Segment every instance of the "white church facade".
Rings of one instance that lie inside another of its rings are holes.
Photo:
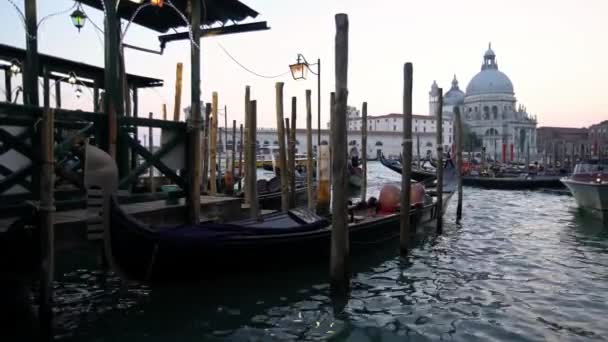
[[[524,161],[528,155],[532,158],[536,157],[536,118],[529,114],[523,105],[517,105],[513,84],[507,75],[499,71],[495,53],[490,46],[484,55],[481,70],[471,80],[466,88],[466,93],[460,90],[455,75],[449,91],[444,94],[442,113],[445,118],[452,118],[454,107],[459,107],[464,124],[481,139],[488,158],[500,161]],[[434,81],[430,93],[430,112],[435,114],[438,104],[438,86]]]

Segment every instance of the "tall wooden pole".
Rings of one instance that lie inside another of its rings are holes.
[[[314,201],[313,169],[314,169],[312,156],[313,152],[312,133],[312,120],[311,97],[311,90],[306,90],[306,124],[307,146],[306,178],[307,188],[307,197],[308,209],[313,210],[315,205]]]
[[[244,176],[243,169],[244,171],[243,162],[243,152],[244,144],[243,137],[244,139],[243,132],[243,124],[240,124],[240,129],[239,133],[240,137],[239,160],[239,175],[238,190],[241,191],[242,187],[242,181]]]
[[[412,166],[412,101],[413,79],[413,64],[408,62],[404,66],[404,73],[403,114],[404,112],[403,125],[402,160],[402,170],[400,207],[400,251],[402,255],[407,255],[409,248],[409,244],[412,232],[411,226],[410,215],[411,202],[410,201]]]
[[[230,168],[232,176],[235,177],[236,159],[236,120],[233,120],[232,135],[232,146],[231,150],[232,154],[231,161],[231,168]]]
[[[154,166],[150,166],[149,171],[149,176],[150,192],[154,193],[156,190],[154,175]],[[154,152],[154,148],[153,131],[153,127],[150,126],[148,132],[148,141],[149,151],[152,155]],[[153,119],[153,114],[151,111],[149,114],[149,119]]]
[[[283,102],[283,92],[284,82],[278,82],[275,84],[276,96],[276,109],[277,127],[277,131],[279,146],[279,163],[281,187],[281,207],[282,211],[287,211],[289,208],[289,193],[288,186],[286,154],[285,133],[284,121]]]
[[[208,194],[209,188],[209,166],[210,162],[209,157],[209,140],[211,124],[211,120],[210,116],[212,111],[211,103],[206,103],[205,110],[204,131],[203,135],[202,150],[203,157],[202,182],[203,191]]]
[[[164,102],[162,105],[162,116],[164,121],[168,120],[167,119],[167,106]]]
[[[217,144],[218,116],[218,93],[213,91],[212,96],[212,117],[210,127],[210,168],[210,195],[217,195]]]
[[[190,45],[191,55],[191,107],[189,131],[189,169],[188,210],[190,224],[200,224],[201,194],[200,186],[201,182],[201,116],[200,93],[201,84],[200,79],[201,68],[200,67],[200,45],[201,31],[200,26],[201,20],[200,16],[201,10],[199,1],[190,1],[190,25],[192,32],[192,40]]]
[[[228,145],[228,120],[227,105],[225,105],[224,108],[224,148],[223,148],[225,155],[225,169],[226,171],[230,170],[228,151],[227,147]]]
[[[26,39],[26,55],[24,67],[22,68],[23,76],[23,104],[30,105],[39,106],[38,73],[39,71],[38,39],[37,8],[37,0],[25,0],[25,17]]]
[[[11,103],[12,101],[12,75],[9,68],[8,67],[4,69],[5,83],[5,90],[6,102]]]
[[[367,102],[363,102],[362,107],[362,127],[361,125],[362,141],[361,145],[362,153],[362,167],[363,179],[361,195],[361,201],[364,202],[367,200],[367,140]]]
[[[347,171],[346,167],[347,145],[347,115],[346,111],[348,91],[347,86],[348,60],[348,37],[349,23],[347,14],[336,14],[335,19],[336,25],[335,48],[335,69],[336,103],[331,119],[331,141],[332,177],[331,181],[334,199],[332,203],[331,257],[330,266],[331,293],[339,296],[347,294],[350,287],[350,269],[348,264],[349,256],[349,242],[347,212]]]
[[[50,109],[49,88],[49,78],[48,70],[45,69],[44,82],[44,108],[41,127],[40,128],[40,151],[42,159],[39,193],[40,204],[39,213],[39,220],[41,251],[39,317],[41,324],[42,335],[45,340],[53,340],[53,284],[55,265],[54,240],[54,213],[55,209],[54,204],[54,111]]]
[[[453,110],[454,114],[454,121],[456,149],[456,155],[455,157],[457,162],[458,188],[458,196],[456,216],[456,222],[459,223],[462,217],[463,186],[463,178],[462,171],[463,159],[462,155],[463,141],[464,140],[460,109],[458,106],[455,106]]]
[[[54,83],[55,91],[55,107],[57,108],[61,108],[62,104],[61,97],[61,82],[58,80],[57,79]]]
[[[317,131],[318,135],[318,139],[317,150],[321,144],[321,126],[322,128],[321,119],[321,62],[320,57],[317,62],[318,69],[317,78],[317,111],[318,127]]]
[[[104,70],[105,90],[103,98],[103,106],[102,110],[107,114],[108,120],[108,152],[115,160],[117,157],[117,135],[118,129],[116,120],[124,115],[124,102],[122,88],[122,79],[120,76],[119,48],[120,28],[119,21],[116,10],[117,0],[104,0],[106,11],[104,26],[104,32],[105,36],[104,43],[104,48],[105,52],[104,59]]]
[[[437,233],[442,235],[443,229],[443,159],[443,120],[442,116],[443,100],[443,92],[442,88],[438,88],[438,103],[436,115],[437,124],[436,127],[437,162],[437,166],[436,170],[437,174],[437,200],[436,204],[437,220]]]
[[[247,178],[248,168],[250,164],[250,151],[248,142],[249,136],[249,123],[250,99],[250,87],[246,85],[245,92],[245,124],[244,131],[245,139],[242,143],[242,148],[244,148],[245,154],[244,159],[245,163],[243,169],[246,171],[242,174]],[[245,191],[245,203],[251,203],[251,193],[252,189],[247,188],[249,183],[247,179],[245,179],[244,189]]]
[[[331,178],[331,167],[330,163],[331,157],[329,145],[322,145],[318,147],[317,160],[317,192],[316,211],[318,215],[327,215],[330,213],[331,193],[331,186],[330,182]],[[335,109],[335,92],[330,92],[330,117]]]
[[[176,68],[176,78],[175,91],[174,112],[174,116],[173,120],[175,121],[179,121],[180,117],[181,100],[182,86],[182,85],[183,63],[177,63]],[[199,78],[200,80],[200,75]]]
[[[296,206],[296,188],[295,171],[296,163],[295,159],[296,151],[296,129],[297,107],[297,99],[294,95],[291,102],[291,127],[289,137],[289,164],[290,186],[290,207],[293,208]]]
[[[249,183],[248,187],[251,191],[250,214],[252,218],[259,218],[259,206],[257,198],[258,197],[256,184],[257,182],[257,177],[256,158],[249,158],[249,165],[246,166],[247,174],[246,181]],[[257,111],[257,101],[254,100],[250,102],[250,107],[248,115],[249,126],[248,135],[249,156],[256,156],[256,143]]]

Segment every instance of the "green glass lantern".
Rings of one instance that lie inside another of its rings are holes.
[[[71,17],[73,25],[77,28],[79,32],[84,27],[87,17],[85,13],[82,10],[81,4],[79,3],[76,9],[72,13],[70,17]]]

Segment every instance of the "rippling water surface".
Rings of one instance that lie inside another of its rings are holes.
[[[387,244],[380,250],[353,259],[352,295],[342,313],[335,314],[327,283],[327,266],[305,269],[295,267],[268,274],[241,275],[190,286],[151,289],[140,284],[125,284],[113,276],[102,281],[100,272],[82,269],[66,273],[57,284],[58,306],[58,338],[65,341],[266,341],[278,340],[421,341],[449,340],[466,341],[555,341],[608,340],[608,228],[593,218],[577,212],[573,197],[521,191],[494,191],[465,188],[462,225],[455,225],[455,200],[447,213],[444,235],[421,240],[408,258],[400,259],[396,252],[396,244]],[[370,166],[370,195],[376,195],[381,184],[398,181],[400,177],[372,162]],[[193,265],[213,262],[213,260],[193,260]]]

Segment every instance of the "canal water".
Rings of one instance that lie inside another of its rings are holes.
[[[227,279],[213,279],[201,284],[168,288],[150,288],[140,284],[127,284],[112,276],[106,278],[96,269],[77,268],[95,262],[77,254],[61,263],[61,268],[72,270],[61,275],[56,285],[57,304],[56,337],[62,341],[268,341],[317,340],[348,341],[430,341],[443,340],[466,341],[579,341],[608,340],[608,228],[594,218],[577,212],[573,197],[525,191],[496,191],[465,188],[462,225],[455,225],[455,200],[449,207],[442,236],[423,239],[406,259],[399,258],[396,243],[390,243],[375,252],[353,258],[352,296],[341,312],[329,298],[328,265],[304,269],[296,267],[265,274],[235,275]],[[372,162],[369,168],[370,195],[377,194],[382,184],[399,181],[399,176]],[[193,266],[214,260],[192,260]]]

